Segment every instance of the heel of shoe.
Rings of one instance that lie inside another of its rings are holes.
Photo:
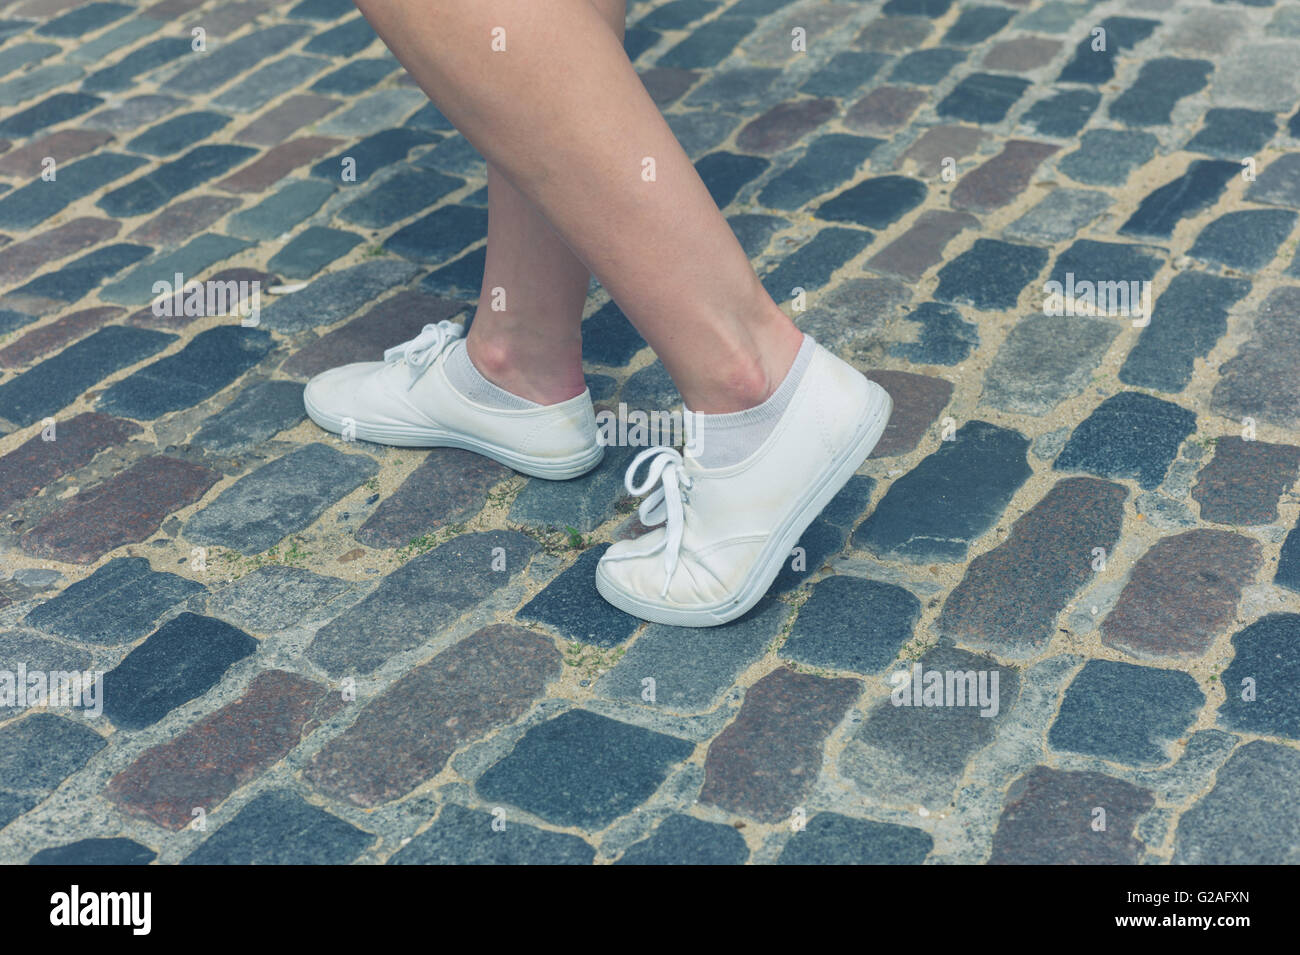
[[[606,447],[598,443],[569,455],[561,456],[542,456],[523,454],[499,447],[476,443],[475,446],[460,445],[484,454],[526,475],[548,480],[568,480],[582,476],[597,467],[603,459]]]

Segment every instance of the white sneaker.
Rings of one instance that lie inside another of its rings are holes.
[[[417,337],[385,351],[383,361],[355,363],[328,370],[309,380],[304,392],[304,405],[310,418],[327,431],[381,444],[409,447],[456,447],[480,453],[525,474],[548,479],[566,479],[581,475],[599,464],[606,449],[598,442],[594,410],[589,391],[560,403],[519,410],[502,410],[473,402],[456,390],[448,379],[443,365],[455,349],[465,347],[461,325],[446,320],[425,327]]]
[[[603,598],[625,612],[653,622],[690,627],[715,626],[744,615],[766,592],[807,527],[862,464],[882,435],[893,405],[887,392],[819,344],[788,406],[765,442],[749,457],[734,465],[712,469],[700,468],[688,445],[685,457],[668,447],[646,449],[631,462],[624,481],[629,494],[640,495],[659,485],[641,505],[639,514],[645,526],[664,525],[640,537],[611,544],[596,567],[596,587]],[[633,483],[637,470],[648,460],[649,474],[641,484]],[[709,441],[706,429],[699,440]]]

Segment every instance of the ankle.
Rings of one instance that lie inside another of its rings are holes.
[[[475,368],[485,377],[494,383],[503,378],[509,378],[515,366],[515,361],[512,353],[507,344],[485,335],[476,335],[471,325],[471,330],[466,336],[466,350]]]
[[[466,340],[466,351],[475,369],[490,382],[512,394],[542,404],[553,404],[575,397],[586,388],[582,371],[580,343],[567,343],[562,341],[522,342],[516,339],[476,334],[473,324]]]
[[[684,402],[691,411],[708,414],[722,414],[745,410],[758,406],[771,397],[781,385],[793,364],[803,341],[803,334],[782,314],[785,326],[777,325],[760,339],[760,344],[751,346],[726,360],[712,361],[709,378],[683,392]]]
[[[770,396],[779,382],[775,381],[759,355],[749,355],[730,364],[719,376],[719,398],[734,406],[731,410],[744,410],[760,404]]]

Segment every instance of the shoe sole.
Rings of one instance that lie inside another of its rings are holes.
[[[355,422],[354,435],[356,439],[389,446],[421,448],[452,447],[479,453],[526,475],[551,480],[564,480],[578,477],[592,470],[604,458],[605,446],[598,444],[576,454],[560,458],[545,458],[520,454],[462,433],[414,426],[379,426]],[[321,412],[305,394],[304,403],[307,414],[315,423],[328,432],[342,435],[344,420]]]
[[[876,398],[876,406],[848,446],[771,536],[737,594],[718,604],[696,608],[671,608],[645,601],[620,589],[605,575],[600,563],[595,570],[597,592],[610,604],[634,616],[651,622],[686,627],[710,627],[726,623],[745,614],[767,593],[802,534],[854,474],[878,443],[892,412],[892,400],[887,392],[874,382],[870,382]]]

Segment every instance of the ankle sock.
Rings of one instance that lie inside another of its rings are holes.
[[[726,467],[740,462],[754,453],[773,430],[789,404],[814,353],[816,342],[805,333],[802,345],[786,377],[770,397],[755,407],[732,413],[714,414],[689,413],[688,447],[697,446],[690,454],[702,467],[708,469]]]
[[[523,398],[501,388],[484,377],[469,357],[467,347],[461,342],[449,353],[444,367],[448,378],[454,388],[471,401],[501,410],[521,410],[542,407],[539,403]]]

